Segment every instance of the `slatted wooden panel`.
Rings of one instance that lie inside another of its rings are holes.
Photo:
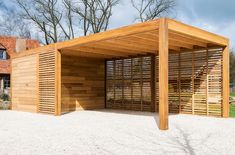
[[[38,112],[43,113],[51,114],[55,114],[55,108],[56,100],[55,95],[56,97],[55,86],[55,52],[48,52],[46,53],[40,53],[39,56],[39,74],[38,72],[39,80],[39,99]]]
[[[188,114],[202,115],[221,116],[222,108],[222,49],[211,49],[209,50],[200,50],[192,52],[186,52],[178,54],[171,53],[169,59],[169,98],[168,96],[169,104],[169,112],[189,113]],[[156,100],[158,95],[158,92],[156,92]],[[157,107],[159,103],[156,101]],[[155,81],[158,81],[157,77]],[[156,85],[156,91],[158,88]]]
[[[159,77],[159,56],[155,56],[155,81],[154,79],[155,85],[155,111],[158,112],[159,112],[159,79],[158,81]]]
[[[180,59],[179,63],[180,67],[180,103],[180,112],[183,113],[192,113],[192,109],[193,99],[192,101],[193,91],[192,74],[192,52],[186,52],[180,54]],[[170,70],[169,72],[171,72]]]
[[[193,93],[193,114],[204,115],[206,115],[207,109],[207,96],[206,92],[207,84],[207,61],[208,59],[206,50],[201,50],[203,51],[197,51],[193,52],[193,59],[192,64],[193,62],[193,74],[194,78]]]
[[[168,73],[169,79],[169,93],[168,98],[169,108],[169,112],[174,113],[179,113],[179,98],[180,100],[179,93],[179,60],[179,53],[175,53],[177,54],[170,54],[169,61],[169,75]]]
[[[143,111],[152,111],[151,92],[151,56],[141,57],[107,61],[106,66],[107,70],[106,77],[106,108],[125,109]]]
[[[208,73],[207,78],[208,82],[207,89],[208,97],[207,95],[208,101],[208,108],[207,115],[217,116],[221,116],[222,114],[222,50],[209,50],[208,53]]]
[[[142,110],[145,111],[152,111],[151,106],[151,77],[152,79],[151,74],[151,65],[152,67],[151,62],[152,62],[151,59],[153,57],[142,57],[142,77],[141,75],[142,79],[142,97],[141,95],[142,101]]]

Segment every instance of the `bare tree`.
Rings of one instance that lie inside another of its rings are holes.
[[[112,15],[112,10],[115,5],[117,5],[120,0],[15,0],[17,5],[21,8],[21,17],[35,25],[43,37],[44,39],[43,43],[48,44],[70,39],[74,38],[79,33],[81,29],[85,36],[89,33],[96,33],[107,30],[109,23],[110,18]]]
[[[65,17],[67,19],[67,23],[69,31],[69,37],[70,35],[72,39],[73,38],[75,37],[74,27],[73,24],[74,26],[73,18],[74,20],[73,13],[73,9],[72,11],[73,5],[73,1],[71,0],[63,0],[63,4],[64,4],[66,10]]]
[[[112,15],[112,10],[114,6],[118,4],[120,0],[79,0],[77,4],[77,6],[73,7],[73,11],[79,16],[82,22],[83,26],[84,34],[86,36],[90,30],[91,33],[97,33],[102,31],[106,31],[108,27],[110,18]]]
[[[1,17],[0,22],[0,34],[3,35],[15,36],[25,38],[31,38],[31,33],[28,27],[28,24],[18,16],[14,9],[5,5],[3,4],[5,3],[0,2],[0,9],[3,10],[4,15]]]
[[[25,19],[32,21],[39,29],[39,30],[43,32],[46,44],[55,43],[62,40],[70,39],[71,37],[71,33],[67,32],[67,31],[62,22],[63,14],[59,10],[58,0],[16,0],[16,1],[18,5],[23,11],[20,15]]]
[[[142,22],[154,19],[167,14],[174,8],[175,4],[175,0],[131,0],[131,3],[134,8],[138,11],[138,18],[136,18]]]

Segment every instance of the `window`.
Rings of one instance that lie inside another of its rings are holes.
[[[0,60],[6,60],[7,56],[6,55],[6,50],[2,49],[0,49]]]
[[[11,87],[10,86],[10,76],[4,76],[3,79],[3,83],[4,89]]]

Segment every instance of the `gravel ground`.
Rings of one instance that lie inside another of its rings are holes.
[[[159,131],[157,124],[158,118],[152,113],[133,112],[109,110],[102,110],[100,111],[80,111],[71,113],[58,117],[46,115],[12,111],[0,111],[0,154],[20,154],[24,155],[29,154],[51,154],[129,154],[203,154],[235,154],[235,119],[229,118],[228,119],[186,115],[169,115],[169,131]]]

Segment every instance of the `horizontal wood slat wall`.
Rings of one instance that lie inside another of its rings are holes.
[[[55,52],[53,51],[45,53],[40,53],[39,56],[39,74],[38,72],[39,80],[39,95],[38,112],[43,113],[51,114],[55,114],[56,95],[55,88]]]
[[[151,56],[147,56],[143,57],[140,57],[124,59],[116,60],[110,60],[106,62],[106,72],[107,70],[106,77],[106,108],[121,109],[133,110],[144,111],[152,111],[153,106],[151,100],[151,84],[152,80],[151,68],[152,67],[151,62]]]
[[[61,112],[64,113],[77,110],[88,109],[99,109],[104,108],[105,102],[104,95],[105,97],[105,90],[104,86],[105,86],[104,82],[105,76],[104,60],[82,57],[71,56],[67,56],[62,54],[61,59]]]
[[[32,55],[18,58],[12,59],[12,69],[11,80],[12,107],[13,110],[27,111],[32,112],[36,112],[37,106],[37,66],[38,56],[39,55],[36,54]]]

